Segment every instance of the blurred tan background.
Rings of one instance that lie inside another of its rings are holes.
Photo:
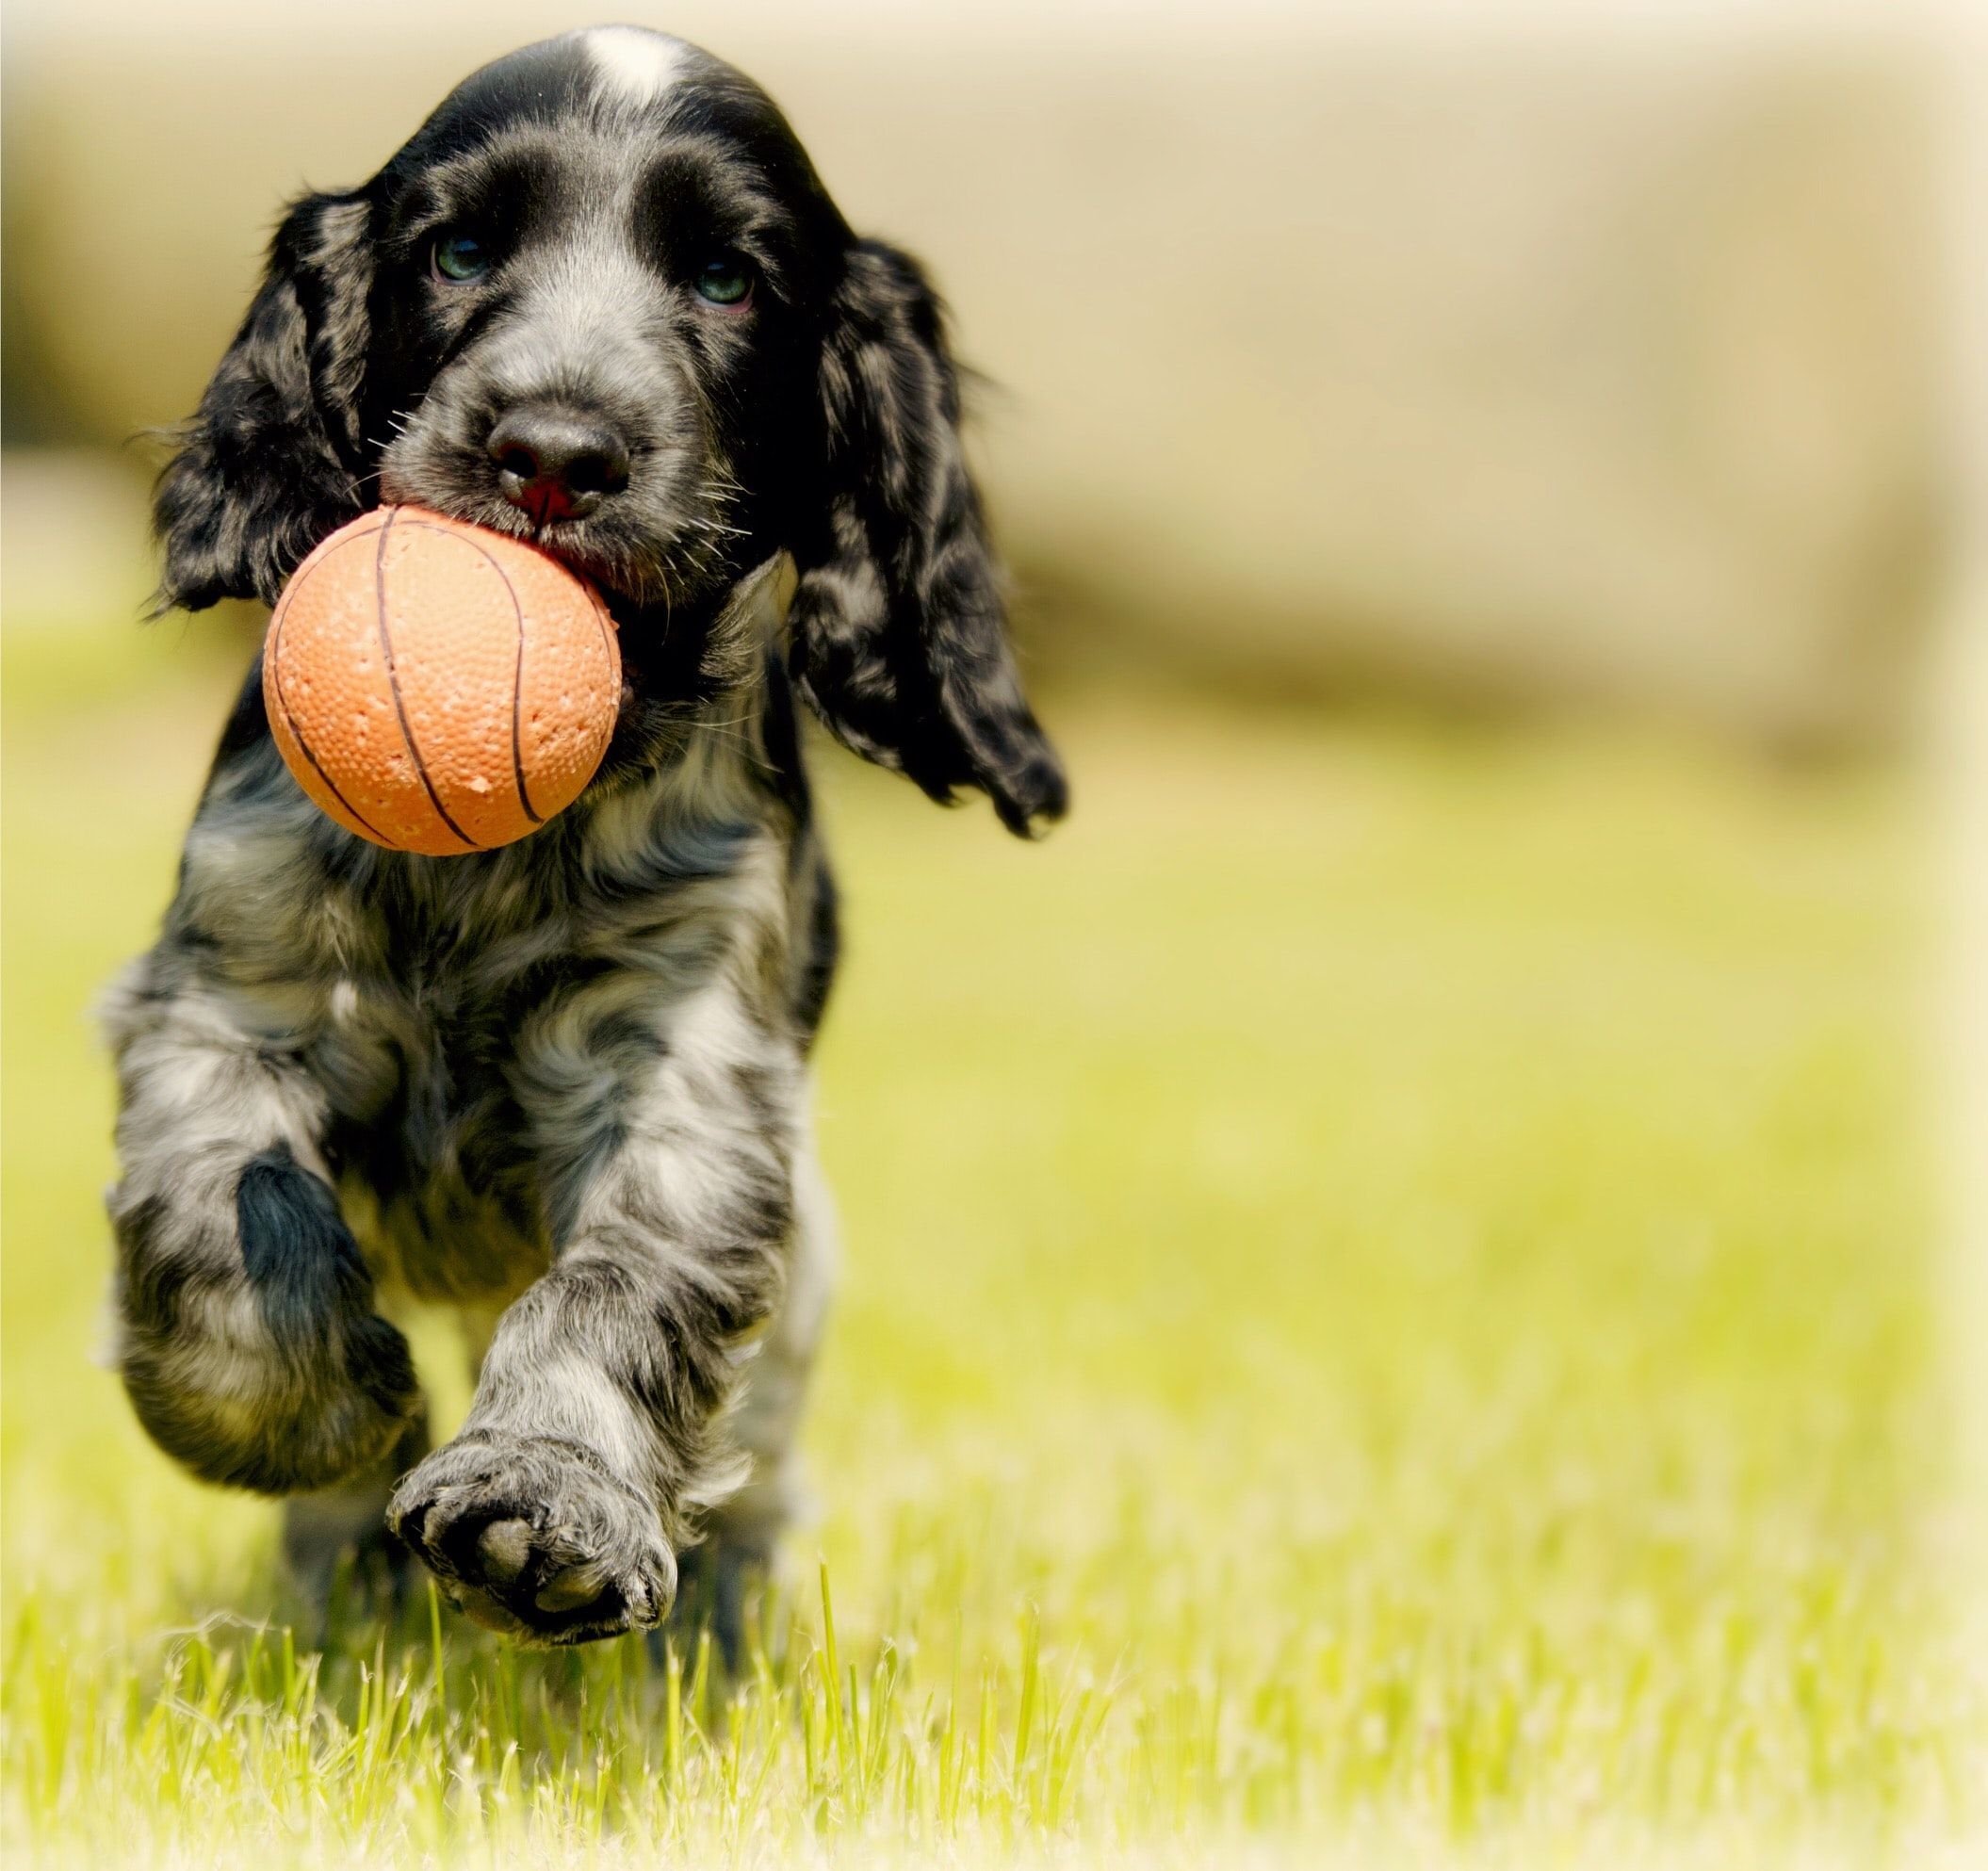
[[[851,220],[925,256],[954,306],[961,351],[990,377],[977,433],[1038,670],[1324,697],[1379,690],[1473,702],[1602,706],[1685,718],[1776,747],[1889,740],[1912,716],[1918,649],[1946,527],[1939,419],[1937,48],[1868,12],[1824,31],[1806,14],[1742,8],[1745,29],[1638,8],[1607,26],[1574,8],[1424,9],[1325,20],[1302,9],[1244,6],[1230,24],[1169,8],[690,4],[635,13],[732,57],[781,100]],[[23,620],[135,603],[145,579],[139,502],[152,457],[125,438],[187,413],[253,285],[260,247],[285,196],[368,175],[456,79],[489,55],[602,14],[571,5],[152,6],[16,0],[6,20],[6,552],[12,610]]]

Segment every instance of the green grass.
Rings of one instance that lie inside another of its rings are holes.
[[[1921,889],[1907,789],[1882,773],[1771,774],[1677,745],[1563,734],[1523,737],[1072,699],[1060,711],[1080,800],[1071,824],[1035,850],[828,755],[827,802],[849,892],[850,957],[821,1062],[820,1127],[849,1245],[808,1438],[823,1518],[795,1537],[746,1683],[727,1688],[701,1652],[653,1664],[640,1644],[525,1658],[419,1600],[390,1633],[341,1618],[321,1652],[275,1577],[271,1509],[194,1488],[146,1446],[91,1351],[106,1267],[108,1086],[85,1006],[159,911],[226,678],[195,634],[17,633],[8,649],[6,848],[5,1834],[15,1862],[308,1864],[1105,1856],[1593,1864],[1680,1850],[1722,1865],[1800,1850],[1847,1863],[1927,1862],[1970,1822],[1980,1720],[1953,1640],[1959,1607],[1937,1534],[1950,1494],[1917,1034]]]

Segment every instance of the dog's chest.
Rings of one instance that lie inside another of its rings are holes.
[[[518,1036],[559,995],[571,968],[555,960],[566,948],[559,929],[542,930],[538,961],[521,955],[511,968],[497,950],[435,951],[426,961],[403,956],[389,970],[340,977],[328,996],[327,1017],[310,1064],[333,1102],[332,1149],[347,1215],[382,1267],[425,1296],[458,1299],[510,1292],[533,1278],[549,1259],[530,1120],[515,1089]]]
[[[444,901],[370,904],[372,966],[343,970],[332,984],[309,1066],[333,1105],[331,1148],[348,1217],[380,1268],[423,1296],[457,1299],[509,1295],[543,1272],[552,1251],[546,1218],[554,1198],[542,1175],[548,1130],[547,1061],[556,1058],[560,1077],[609,1070],[617,1037],[633,1018],[666,1041],[673,1009],[712,974],[727,948],[737,903],[725,878],[681,879],[609,902],[592,899],[533,903],[527,914],[514,897],[459,895]]]

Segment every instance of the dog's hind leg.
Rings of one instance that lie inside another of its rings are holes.
[[[411,1553],[385,1526],[386,1505],[399,1477],[427,1453],[430,1445],[425,1413],[409,1422],[388,1456],[374,1466],[332,1487],[290,1495],[284,1503],[282,1547],[285,1569],[323,1631],[342,1580],[348,1581],[357,1611],[389,1609],[402,1595],[415,1563]]]

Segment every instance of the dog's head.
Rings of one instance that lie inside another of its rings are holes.
[[[687,687],[709,675],[701,642],[740,580],[784,550],[797,570],[788,652],[795,683],[838,739],[944,799],[958,786],[982,788],[1015,831],[1063,809],[1063,775],[1022,696],[1005,638],[1000,581],[960,444],[958,389],[937,300],[913,261],[848,229],[778,109],[749,79],[681,41],[610,26],[530,46],[473,74],[363,188],[299,201],[275,235],[267,278],[160,482],[155,512],[166,554],[161,601],[195,610],[229,595],[272,600],[296,562],[326,533],[381,499],[411,501],[536,541],[595,580],[618,613],[631,659]]]

